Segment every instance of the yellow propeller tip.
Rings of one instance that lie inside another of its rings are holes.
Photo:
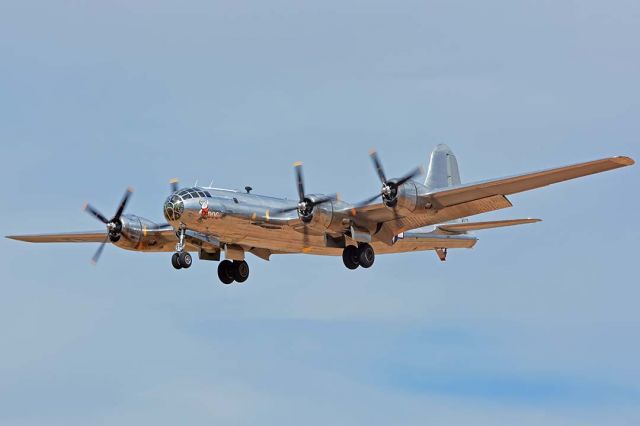
[[[134,188],[131,186],[130,185],[127,189],[128,192],[134,192]]]
[[[178,178],[173,178],[169,180],[169,183],[176,183],[178,182]]]
[[[303,163],[300,161],[296,161],[298,162],[294,162],[293,165],[294,167],[298,167],[302,166]]]
[[[83,210],[86,210],[88,207],[88,203],[85,202],[82,207]]]
[[[369,155],[373,155],[377,153],[377,150],[375,148],[371,148],[369,151]]]

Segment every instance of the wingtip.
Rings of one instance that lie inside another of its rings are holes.
[[[630,166],[635,164],[635,160],[630,157],[626,156],[618,156],[613,158],[613,161],[624,166]]]

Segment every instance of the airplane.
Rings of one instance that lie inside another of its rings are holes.
[[[109,218],[90,205],[85,203],[84,209],[107,227],[102,231],[6,236],[11,239],[36,243],[101,243],[91,261],[96,264],[106,244],[110,243],[123,249],[146,252],[173,252],[171,263],[175,269],[188,269],[193,263],[192,253],[197,253],[200,260],[218,261],[218,277],[223,284],[243,283],[249,278],[249,267],[245,259],[247,252],[268,261],[272,255],[296,253],[331,256],[341,256],[345,267],[351,270],[372,267],[376,254],[383,254],[433,250],[441,261],[445,261],[449,249],[473,248],[478,239],[469,232],[480,230],[540,222],[538,218],[470,222],[470,216],[511,207],[507,196],[575,178],[633,165],[634,159],[624,156],[612,157],[524,174],[466,184],[461,183],[457,160],[450,147],[440,144],[432,151],[424,183],[413,180],[424,171],[419,167],[399,178],[388,179],[376,150],[369,154],[381,184],[381,190],[366,200],[354,204],[343,201],[338,195],[308,194],[305,189],[301,163],[294,164],[298,201],[254,194],[248,185],[244,191],[206,187],[179,188],[177,179],[171,179],[171,193],[164,203],[163,210],[166,223],[159,223],[131,214],[123,214],[133,190],[128,188],[113,217]]]

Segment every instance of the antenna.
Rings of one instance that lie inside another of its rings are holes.
[[[197,187],[198,182],[197,178],[196,181],[195,181],[193,186],[196,187]]]
[[[212,179],[209,186],[211,189],[213,187],[213,183],[214,179]]]

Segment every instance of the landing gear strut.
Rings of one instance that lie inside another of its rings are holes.
[[[185,232],[184,228],[181,228],[178,234],[179,241],[176,247],[176,253],[174,253],[171,259],[171,263],[175,269],[185,269],[189,268],[192,264],[192,256],[186,251],[184,251],[184,238]]]
[[[344,265],[349,269],[353,270],[358,268],[360,266],[364,268],[370,268],[373,264],[375,260],[375,253],[370,244],[362,243],[357,246],[346,246],[342,255]]]
[[[219,263],[218,268],[218,276],[220,280],[224,284],[230,284],[234,282],[243,283],[248,279],[250,270],[248,265],[246,261],[234,261],[224,260]]]

